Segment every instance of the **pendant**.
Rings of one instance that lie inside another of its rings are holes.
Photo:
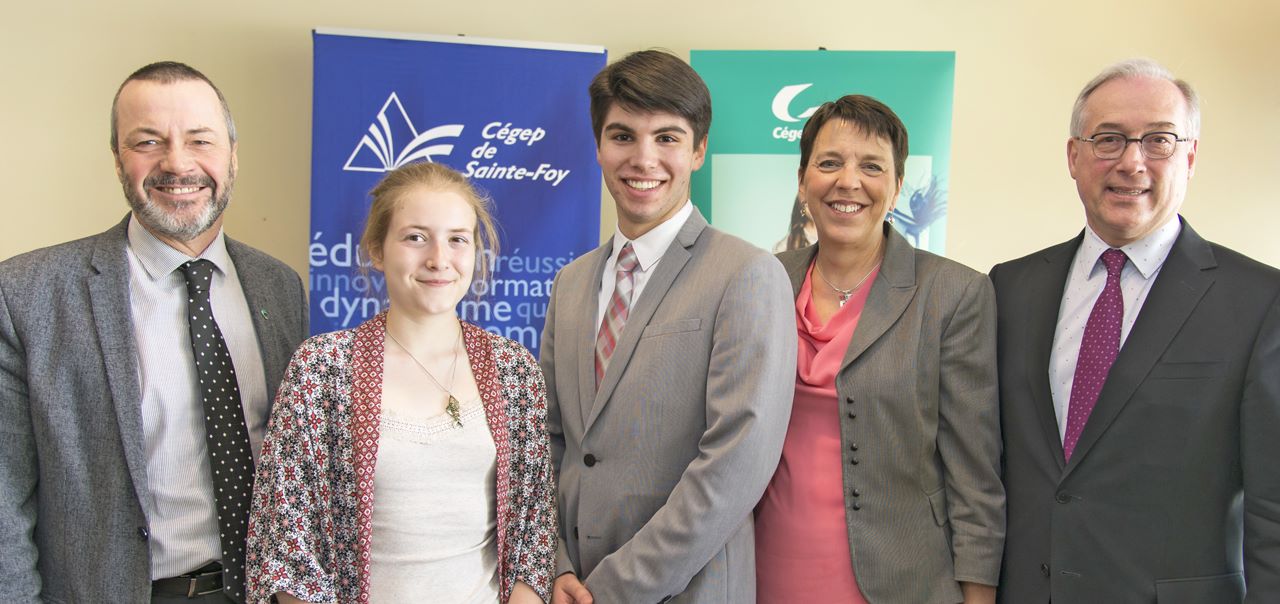
[[[848,293],[839,293],[839,307],[843,308],[852,295],[853,291]]]
[[[450,416],[457,427],[462,427],[463,424],[460,418],[460,408],[459,401],[450,393],[446,408],[446,413]]]

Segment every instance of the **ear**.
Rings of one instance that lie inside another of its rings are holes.
[[[899,175],[896,180],[895,189],[892,195],[889,210],[890,212],[894,210],[901,193],[903,186],[904,179],[903,175]]]
[[[233,175],[238,173],[238,157],[237,153],[238,149],[238,141],[231,144],[231,167]]]
[[[1190,147],[1187,153],[1188,169],[1188,179],[1194,176],[1195,170],[1196,157],[1198,148],[1198,139],[1192,139],[1190,142]]]
[[[367,250],[371,262],[374,269],[378,270],[380,272],[385,272],[383,264],[383,255],[382,244],[379,244],[377,247]]]
[[[701,168],[704,163],[708,140],[709,136],[704,136],[700,142],[695,146],[692,161],[692,171],[696,171]]]
[[[1076,163],[1082,151],[1081,149],[1082,143],[1072,136],[1067,139],[1066,155],[1067,154],[1069,172],[1073,180],[1077,178],[1076,171]]]

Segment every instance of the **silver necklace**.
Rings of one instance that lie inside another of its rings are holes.
[[[450,371],[450,388],[445,388],[417,358],[402,344],[396,339],[388,328],[385,334],[398,346],[424,371],[434,384],[448,395],[448,400],[445,411],[457,427],[463,426],[460,416],[460,403],[452,393],[451,388],[454,384],[457,359],[458,359],[462,335],[460,326],[458,340],[455,344],[453,358]]]
[[[839,307],[843,307],[854,293],[863,285],[870,276],[882,263],[878,261],[864,276],[861,280],[851,288],[847,289],[843,289],[836,286],[823,275],[815,259],[814,266],[815,271],[819,276],[832,290],[839,295]]]

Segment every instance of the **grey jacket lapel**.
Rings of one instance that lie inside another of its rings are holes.
[[[581,309],[582,317],[578,346],[578,366],[580,419],[582,417],[585,426],[590,426],[586,420],[595,404],[597,389],[595,378],[595,343],[600,317],[598,317],[598,290],[596,286],[600,284],[605,266],[613,246],[612,237],[593,252],[596,256],[592,263],[590,274],[592,281],[582,288],[582,297],[576,306]]]
[[[677,277],[687,264],[692,255],[689,249],[708,224],[696,207],[656,266],[655,271],[646,284],[640,298],[631,311],[621,337],[614,350],[584,427],[588,431],[611,396],[634,353],[642,333]],[[594,377],[594,364],[591,372]]]
[[[1210,246],[1186,223],[1164,263],[1138,316],[1110,371],[1096,404],[1085,426],[1064,476],[1073,470],[1128,402],[1214,281],[1212,270],[1218,265]]]
[[[276,283],[254,262],[247,246],[226,236],[225,241],[228,254],[235,265],[245,299],[251,314],[266,378],[268,401],[273,401],[276,393],[271,391],[272,386],[281,382],[285,368],[292,352],[278,350],[277,342],[289,339],[276,333],[285,327],[273,322],[270,313],[272,294],[279,292],[280,284]]]
[[[144,495],[150,492],[147,480],[145,448],[141,412],[141,397],[138,379],[136,344],[133,337],[129,292],[129,273],[126,255],[128,217],[123,221],[97,238],[90,262],[95,273],[85,278],[89,294],[89,310],[93,316],[108,381],[108,386],[116,412],[116,418],[127,465],[137,497],[147,515],[151,514],[150,497]],[[87,397],[91,393],[78,393]]]
[[[916,291],[915,249],[886,222],[883,226],[886,232],[885,253],[879,273],[873,284],[841,365],[840,372],[844,371],[897,321],[909,305]]]

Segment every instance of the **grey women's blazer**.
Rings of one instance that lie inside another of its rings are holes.
[[[150,598],[148,520],[153,511],[148,483],[141,414],[141,391],[129,303],[126,220],[101,234],[24,254],[0,263],[0,602],[146,602]],[[226,248],[237,269],[260,346],[269,396],[273,395],[292,352],[307,332],[307,309],[299,276],[281,262],[227,237]]]
[[[887,223],[885,255],[836,379],[842,448],[848,538],[859,587],[868,600],[877,604],[954,604],[962,600],[957,581],[996,585],[999,575],[1005,525],[1003,488],[1000,479],[1000,433],[997,393],[994,292],[987,277],[953,261],[914,248]],[[778,255],[789,274],[796,296],[820,244]]]

